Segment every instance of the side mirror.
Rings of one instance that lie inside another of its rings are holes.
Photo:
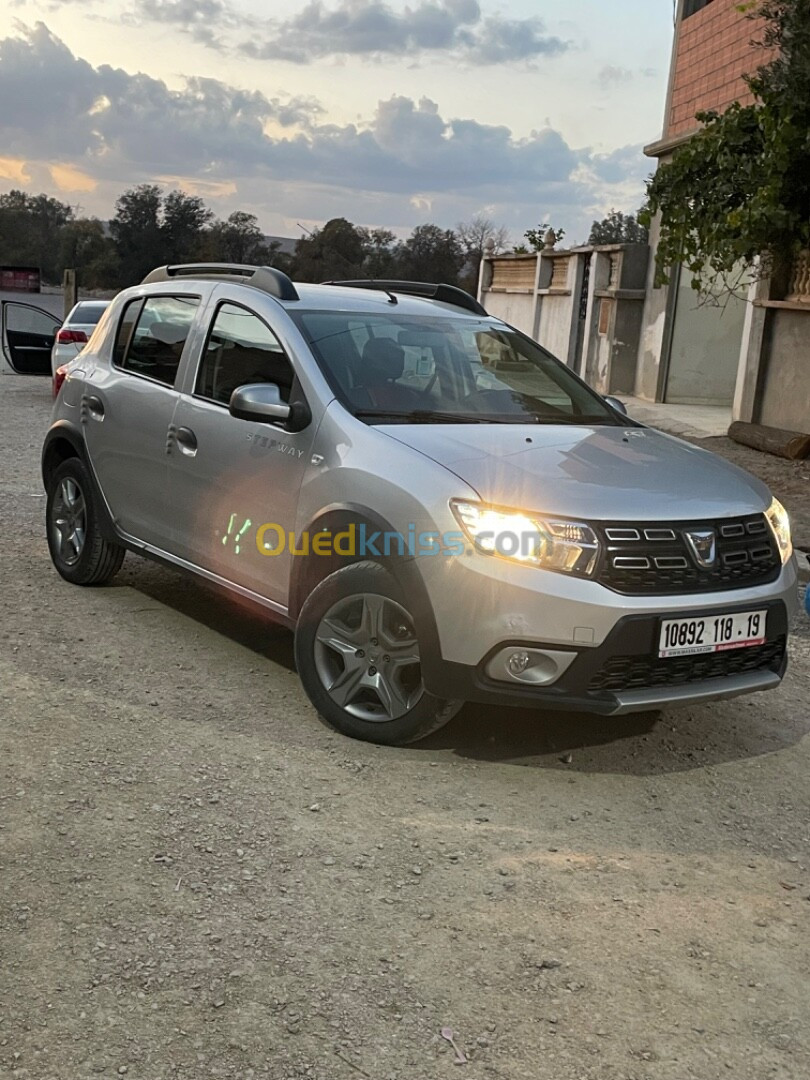
[[[229,404],[229,413],[239,419],[263,423],[276,423],[288,421],[292,411],[291,407],[282,401],[279,386],[271,383],[262,383],[258,384],[250,384],[239,387],[232,393]]]
[[[625,416],[628,415],[627,409],[624,403],[618,398],[611,396],[606,396],[604,399],[607,404],[617,412]]]

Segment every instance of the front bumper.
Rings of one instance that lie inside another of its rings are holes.
[[[555,685],[535,689],[524,684],[495,681],[486,674],[492,652],[473,667],[445,661],[422,663],[427,689],[445,699],[616,715],[672,706],[692,704],[777,688],[787,669],[788,610],[781,600],[762,605],[768,612],[768,642],[763,646],[700,656],[661,660],[657,657],[661,615],[628,616],[619,621],[604,643],[596,648],[575,650],[573,662]],[[750,605],[705,608],[703,615],[729,614],[749,609]],[[543,649],[544,643],[515,639],[499,645]],[[666,618],[679,616],[677,612],[666,612]]]
[[[748,694],[777,687],[786,672],[788,622],[798,604],[796,561],[785,566],[778,580],[768,585],[707,595],[655,597],[623,597],[597,584],[529,570],[491,559],[458,560],[457,568],[466,580],[457,582],[447,606],[435,605],[436,587],[453,577],[446,560],[436,561],[435,571],[446,576],[444,582],[426,582],[436,620],[437,647],[422,657],[423,674],[428,691],[445,699],[616,715]],[[763,646],[695,657],[658,660],[661,619],[728,614],[767,608],[767,642]],[[506,646],[572,653],[575,658],[555,684],[539,687],[493,679],[486,673],[490,660]],[[525,586],[534,583],[550,591],[538,592]],[[485,573],[475,575],[470,568],[476,563]]]

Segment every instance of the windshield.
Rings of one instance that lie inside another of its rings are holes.
[[[406,423],[615,424],[620,422],[605,403],[561,364],[532,341],[489,320],[461,319],[347,312],[302,311],[293,315],[338,398],[355,416],[370,423]]]

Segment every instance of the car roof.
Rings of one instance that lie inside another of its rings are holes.
[[[443,316],[468,319],[480,322],[485,316],[475,314],[448,303],[429,298],[417,297],[395,292],[396,304],[392,303],[390,295],[384,291],[377,291],[365,288],[299,283],[295,283],[300,301],[280,301],[284,307],[293,312],[300,308],[330,312],[355,312],[369,314],[391,314]]]
[[[294,283],[286,274],[274,267],[223,263],[171,264],[156,268],[143,279],[142,286],[206,282],[225,282],[254,289],[269,295],[292,312],[300,305],[325,312],[336,311],[379,312],[396,307],[400,314],[428,314],[480,319],[490,316],[472,295],[457,287],[438,283],[369,279],[327,282],[322,284]]]

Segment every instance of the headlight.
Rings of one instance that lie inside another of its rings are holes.
[[[783,565],[789,561],[793,553],[790,522],[788,513],[778,499],[774,498],[766,515],[778,545]]]
[[[548,570],[581,576],[593,576],[599,553],[599,541],[593,529],[587,524],[570,521],[538,517],[521,513],[496,510],[487,506],[463,501],[455,501],[450,505],[464,532],[480,552]]]

